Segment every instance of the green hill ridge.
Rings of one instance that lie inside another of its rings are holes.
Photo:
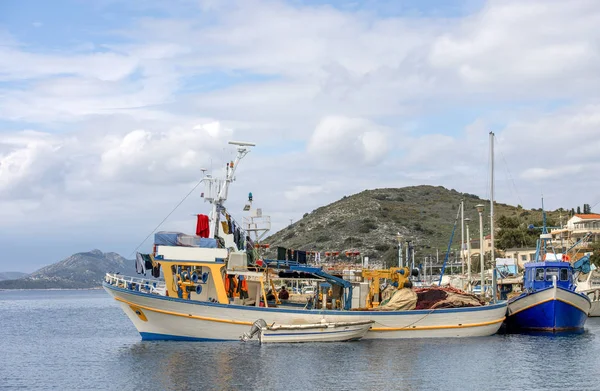
[[[344,251],[353,250],[360,251],[362,255],[381,260],[391,265],[395,263],[397,258],[397,237],[398,233],[406,240],[411,240],[424,253],[435,254],[435,248],[439,249],[440,254],[445,253],[461,200],[464,200],[465,216],[471,218],[470,227],[471,239],[477,239],[479,235],[479,220],[475,205],[485,204],[484,219],[484,235],[489,234],[489,200],[481,199],[477,196],[438,186],[421,185],[401,188],[388,188],[368,190],[349,196],[305,214],[303,218],[265,239],[263,243],[269,243],[271,247],[266,257],[274,257],[277,246],[301,250],[322,251]],[[523,226],[543,220],[541,210],[526,210],[521,207],[495,202],[495,216],[497,220],[503,216],[512,218]],[[565,222],[568,217],[568,211],[546,211],[550,220],[558,221],[561,214]],[[453,250],[460,247],[460,220],[452,245]]]

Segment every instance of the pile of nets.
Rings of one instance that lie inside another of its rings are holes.
[[[480,306],[485,303],[476,296],[452,287],[428,287],[426,288],[415,288],[414,291],[417,295],[417,301],[415,309],[425,309],[448,308],[471,307]]]

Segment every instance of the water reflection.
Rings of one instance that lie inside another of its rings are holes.
[[[531,390],[598,389],[600,374],[600,319],[588,319],[585,333],[529,335],[498,335],[490,337],[462,339],[432,339],[365,341],[342,343],[261,346],[257,343],[225,343],[142,341],[132,324],[112,299],[94,293],[50,294],[43,298],[36,293],[21,292],[18,300],[0,300],[0,389],[63,389],[67,390],[116,389],[173,390],[222,390],[245,389],[275,390],[298,389],[391,389],[504,390],[508,389]]]

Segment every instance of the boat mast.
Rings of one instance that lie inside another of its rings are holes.
[[[464,275],[464,200],[461,200],[461,206],[460,204],[461,212],[461,242],[460,249],[461,269],[461,274]]]
[[[543,256],[545,257],[547,253],[547,243],[545,238],[545,234],[546,236],[548,232],[547,229],[547,223],[545,210],[544,203],[544,199],[542,194],[542,200],[541,198],[542,206],[542,213],[543,225],[542,229],[543,245]]]
[[[216,186],[221,185],[216,196],[210,200],[212,207],[210,219],[210,238],[214,237],[218,234],[219,214],[221,209],[223,209],[223,205],[227,198],[229,184],[235,180],[234,175],[240,160],[244,158],[246,154],[251,150],[247,147],[255,147],[254,143],[234,141],[229,141],[229,144],[233,145],[237,145],[237,155],[234,161],[227,164],[226,171],[226,177],[223,181],[215,178],[208,178]]]
[[[490,224],[491,258],[492,268],[495,268],[495,256],[494,223],[494,133],[490,131],[490,162],[491,160],[490,168]],[[483,247],[483,242],[480,246]]]

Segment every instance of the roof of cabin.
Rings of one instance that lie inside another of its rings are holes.
[[[541,267],[565,267],[569,266],[570,268],[571,264],[569,262],[555,261],[547,261],[545,262],[529,262],[524,265],[526,268]]]

